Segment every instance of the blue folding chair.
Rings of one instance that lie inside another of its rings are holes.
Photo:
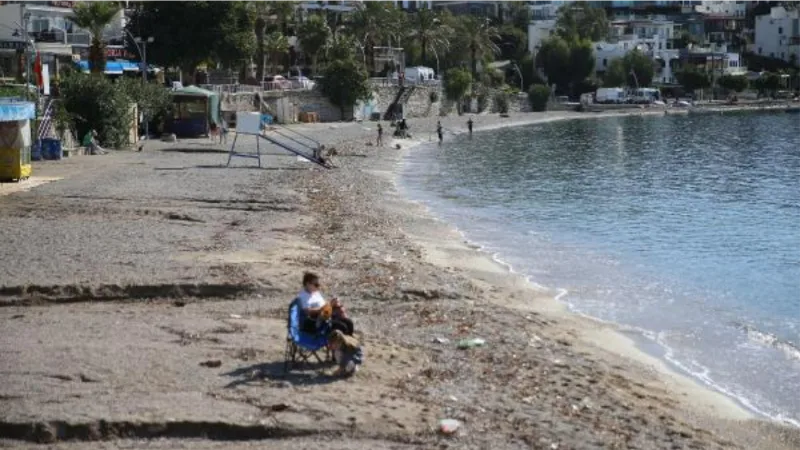
[[[326,327],[322,327],[315,333],[304,332],[301,327],[305,318],[305,314],[300,306],[300,299],[296,299],[290,304],[287,323],[287,341],[285,353],[285,372],[287,373],[297,366],[303,363],[310,364],[310,358],[313,357],[320,363],[325,363],[318,353],[321,350],[326,350],[326,357],[330,357],[327,354],[327,347],[328,343]]]

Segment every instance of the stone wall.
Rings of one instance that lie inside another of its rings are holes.
[[[383,116],[395,99],[399,91],[398,86],[375,86],[373,90],[373,98],[354,107],[352,111],[346,109],[343,117],[340,108],[332,104],[329,99],[317,91],[268,91],[260,93],[245,93],[223,94],[221,100],[221,109],[226,120],[232,121],[237,111],[259,111],[273,115],[280,124],[297,123],[300,112],[316,112],[321,122],[347,121],[357,119],[370,120],[372,113],[376,112]],[[438,116],[442,107],[443,94],[439,86],[416,86],[403,107],[404,116],[409,118],[432,117]],[[436,102],[431,102],[432,92],[436,92]]]

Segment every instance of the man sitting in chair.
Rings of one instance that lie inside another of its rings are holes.
[[[299,304],[304,313],[305,318],[300,327],[303,332],[314,333],[319,331],[322,323],[330,322],[330,330],[339,330],[346,335],[352,335],[354,331],[354,326],[352,320],[346,317],[344,310],[338,298],[333,298],[330,302],[326,302],[320,291],[321,284],[317,275],[310,272],[306,272],[303,277],[303,288],[298,295]]]

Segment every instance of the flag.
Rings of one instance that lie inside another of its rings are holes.
[[[41,60],[40,52],[37,52],[34,64],[34,72],[36,76],[36,84],[39,88],[43,87],[42,65]]]

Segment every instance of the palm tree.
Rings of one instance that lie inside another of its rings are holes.
[[[275,66],[274,61],[279,58],[275,58],[273,57],[284,55],[288,50],[290,46],[288,38],[279,31],[275,31],[265,36],[264,43],[265,54],[268,55],[270,63],[270,72],[275,73]]]
[[[256,58],[257,76],[258,80],[263,80],[268,52],[265,45],[265,40],[267,27],[270,22],[276,22],[278,30],[285,34],[287,30],[288,20],[291,15],[293,15],[296,7],[296,2],[286,1],[269,2],[259,1],[252,2],[256,15],[254,29],[256,37]]]
[[[350,18],[349,28],[363,50],[365,56],[369,58],[369,67],[374,68],[375,64],[373,47],[381,45],[385,43],[397,46],[401,44],[401,38],[405,33],[405,14],[388,2],[363,2]]]
[[[315,15],[310,16],[306,21],[299,26],[298,35],[300,45],[304,53],[311,58],[312,71],[317,74],[317,62],[320,51],[326,47],[331,38],[332,32],[325,19],[320,15]]]
[[[411,17],[411,22],[409,26],[411,30],[409,34],[411,38],[419,42],[421,53],[421,59],[423,63],[427,61],[427,55],[428,51],[432,51],[438,56],[439,51],[448,50],[450,46],[450,37],[452,34],[452,28],[445,24],[437,14],[429,9],[425,8],[420,10]]]
[[[66,18],[72,22],[77,26],[89,31],[92,37],[88,59],[91,73],[104,73],[106,64],[105,46],[103,42],[103,30],[114,18],[120,9],[117,3],[99,1],[97,2],[83,2],[76,4],[73,10],[73,14]]]
[[[483,19],[472,16],[464,16],[460,18],[458,31],[459,35],[459,39],[465,41],[466,45],[469,50],[472,74],[474,79],[477,79],[477,63],[479,58],[485,58],[489,56],[498,54],[501,51],[495,42],[500,38],[497,28],[492,25],[488,18]]]

